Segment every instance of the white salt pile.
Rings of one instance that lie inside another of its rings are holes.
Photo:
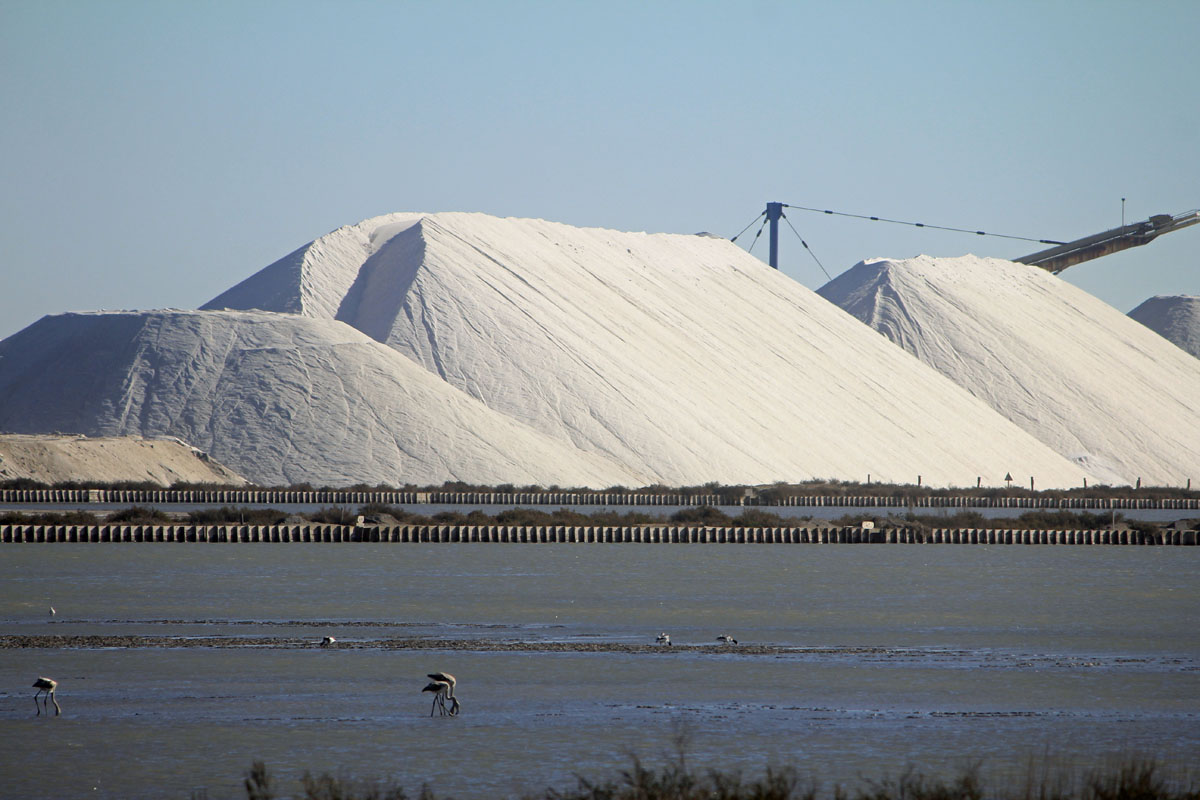
[[[0,344],[0,429],[20,432],[71,431],[96,436],[176,436],[208,452],[262,486],[306,482],[316,485],[436,483],[453,480],[493,484],[643,485],[646,476],[557,442],[486,408],[392,350],[340,322],[257,312],[158,311],[67,314],[46,317]]]
[[[828,478],[950,485],[1000,485],[1009,471],[1023,482],[1033,475],[1039,487],[1080,485],[1091,473],[1058,455],[954,384],[868,330],[825,301],[725,240],[705,236],[629,233],[475,214],[391,214],[337,230],[294,252],[206,304],[205,308],[255,308],[345,321],[404,356],[405,360],[509,419],[652,482],[674,485],[758,483]],[[429,450],[429,456],[448,461],[455,454]],[[431,407],[429,425],[446,431]],[[561,475],[554,480],[561,485],[578,482]]]
[[[1130,312],[1129,316],[1157,333],[1192,355],[1200,358],[1200,296],[1179,295],[1181,296],[1156,296],[1147,300]]]
[[[937,259],[925,256],[903,261],[876,260],[860,263],[819,290],[824,296],[974,394],[1016,424],[1110,484],[1132,484],[1138,480],[1159,485],[1179,485],[1200,476],[1200,370],[1195,359],[1120,312],[1042,269],[1006,261],[971,257]]]

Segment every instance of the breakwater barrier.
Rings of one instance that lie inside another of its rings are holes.
[[[327,524],[283,525],[12,525],[0,525],[0,543],[118,543],[141,542],[244,543],[287,542],[504,543],[630,543],[653,544],[894,544],[1065,545],[1157,545],[1196,546],[1200,535],[1196,530],[1077,530],[921,529],[906,527],[871,529],[852,527],[753,528],[678,526],[471,526],[449,525],[352,526]]]
[[[533,492],[371,491],[330,490],[299,491],[263,489],[108,489],[0,488],[0,503],[197,504],[230,505],[252,505],[293,504],[349,506],[376,504],[399,506],[417,504],[551,506],[697,506],[794,507],[963,508],[1010,508],[1060,510],[1200,510],[1200,497],[1153,498],[1145,497],[1005,496],[860,496],[838,495],[791,496],[777,499],[747,497],[731,503],[729,498],[710,494],[581,492]]]

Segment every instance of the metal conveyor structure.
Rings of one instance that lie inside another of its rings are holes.
[[[1073,265],[1133,247],[1146,244],[1163,234],[1200,223],[1200,210],[1192,210],[1177,215],[1157,214],[1142,222],[1126,225],[1064,244],[1013,260],[1017,262],[1037,266],[1056,274]]]

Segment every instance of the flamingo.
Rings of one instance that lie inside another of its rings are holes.
[[[718,636],[716,640],[725,644],[731,644],[735,645],[739,642],[731,636],[726,634],[723,634]]]
[[[33,687],[39,690],[35,694],[35,708],[37,708],[37,715],[41,715],[42,707],[46,705],[44,699],[41,706],[39,706],[38,699],[42,692],[46,692],[46,697],[55,705],[56,711],[56,716],[61,714],[61,709],[54,696],[57,685],[57,681],[46,677],[38,677],[33,686]]]
[[[445,694],[441,697],[441,704],[443,709],[443,713],[447,713],[451,716],[455,716],[460,712],[461,704],[454,694],[456,683],[455,677],[449,673],[437,672],[426,675],[435,683],[445,684],[446,688]],[[448,712],[445,709],[445,700],[450,700],[451,706]],[[422,691],[431,691],[430,687],[432,683]],[[435,694],[435,702],[438,701]]]
[[[662,632],[656,639],[656,643],[661,645],[670,646],[671,644],[670,636],[666,632]]]
[[[448,673],[440,672],[426,675],[433,680],[442,682],[448,684],[448,690],[446,696],[443,701],[447,699],[451,702],[451,706],[448,712],[450,716],[456,716],[460,709],[460,704],[454,693],[456,685],[456,680],[454,676]]]

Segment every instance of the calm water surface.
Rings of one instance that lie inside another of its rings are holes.
[[[241,797],[241,775],[254,759],[264,759],[289,792],[305,769],[395,779],[413,791],[426,781],[442,796],[481,798],[573,785],[575,775],[608,777],[634,753],[656,763],[683,732],[695,763],[756,773],[769,764],[793,764],[822,781],[854,785],[917,766],[929,772],[956,771],[975,759],[995,775],[1022,774],[1030,758],[1083,767],[1136,753],[1187,765],[1200,747],[1200,548],[731,545],[70,544],[0,546],[0,634],[274,637],[294,644],[280,647],[17,649],[0,650],[0,731],[7,746],[0,749],[0,797],[35,797]],[[717,634],[792,648],[764,655],[673,647],[644,653],[386,649],[373,642],[396,637],[511,642],[650,642],[663,630],[679,645],[712,645]],[[456,719],[430,718],[425,672],[454,672],[465,710]],[[31,683],[39,674],[57,678],[63,717],[34,718]],[[333,634],[345,647],[294,646]]]

